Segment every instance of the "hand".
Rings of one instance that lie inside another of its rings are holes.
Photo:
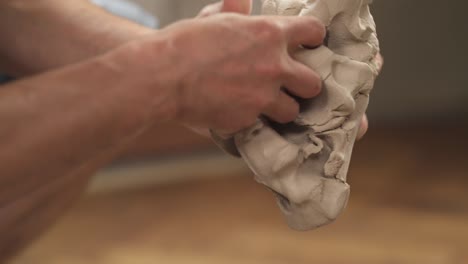
[[[202,9],[202,10],[197,17],[201,18],[217,14],[223,12],[234,12],[244,14],[250,14],[252,6],[252,0],[224,0],[224,1],[209,5]],[[367,131],[369,126],[367,115],[365,115],[362,119],[357,139],[359,140],[363,138]],[[210,135],[209,131],[204,129],[194,128],[190,128],[200,134],[206,136]],[[383,64],[383,58],[379,53],[376,59],[379,66],[379,72]]]
[[[252,0],[225,0],[223,1],[208,5],[201,10],[197,17],[200,18],[206,17],[217,14],[222,13],[235,13],[247,15],[251,14],[252,6]]]
[[[224,0],[219,2],[205,6],[199,13],[196,18],[202,18],[222,13],[236,13],[246,15],[250,15],[252,8],[252,0]],[[205,137],[211,137],[210,130],[206,128],[194,127],[188,126],[189,129],[198,134]]]
[[[287,94],[289,93],[302,98],[312,98],[321,91],[321,78],[312,70],[292,58],[289,54],[302,45],[316,46],[321,45],[325,35],[325,28],[313,17],[251,17],[229,14],[223,14],[196,20],[190,20],[177,23],[163,30],[172,41],[173,51],[178,54],[172,54],[180,64],[177,68],[180,77],[175,100],[178,105],[176,119],[185,125],[210,128],[222,134],[231,134],[253,125],[258,117],[263,114],[275,121],[285,123],[292,121],[297,117],[299,110],[298,103]],[[287,93],[282,91],[280,87],[286,87]]]
[[[367,131],[369,126],[367,115],[364,115],[364,116],[361,122],[360,128],[358,133],[357,140],[361,140],[363,138]],[[382,69],[384,62],[384,60],[381,54],[379,53],[375,58],[378,68],[379,73]]]

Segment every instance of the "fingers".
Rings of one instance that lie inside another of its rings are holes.
[[[221,12],[237,13],[241,14],[248,15],[251,13],[252,7],[252,0],[224,0],[222,4]]]
[[[197,16],[197,18],[202,18],[210,16],[216,14],[220,13],[223,6],[223,4],[222,2],[218,2],[218,3],[208,5],[203,8]]]
[[[368,115],[364,115],[361,121],[360,126],[357,137],[357,140],[361,140],[364,137],[368,130],[369,126],[369,122],[367,116]],[[379,72],[380,73],[382,69],[384,63],[384,59],[382,55],[379,53],[378,53],[375,58],[376,66],[377,64],[377,69]]]
[[[320,76],[314,71],[308,67],[303,64],[293,60],[294,59],[290,59],[289,66],[290,70],[290,74],[287,75],[283,84],[288,91],[292,94],[299,97],[306,99],[312,98],[316,96],[320,93],[322,86],[322,81]]]
[[[361,121],[360,126],[357,137],[357,140],[361,140],[364,136],[366,133],[368,129],[369,124],[368,123],[368,119],[366,115],[364,115]]]
[[[315,18],[311,17],[288,17],[284,19],[284,26],[286,30],[286,37],[289,43],[289,47],[295,49],[302,45],[309,47],[317,47],[323,44],[326,34],[326,30],[324,25],[320,21]]]
[[[208,128],[197,127],[191,126],[186,125],[186,129],[187,128],[193,132],[201,136],[206,137],[210,137],[211,135],[211,134]]]
[[[197,17],[200,18],[206,17],[220,13],[235,13],[247,15],[251,14],[252,6],[252,0],[224,0],[224,1],[211,4],[203,8],[200,12]]]
[[[378,72],[380,73],[383,67],[384,61],[384,59],[382,55],[380,54],[382,53],[378,53],[375,58],[375,60],[377,67]]]
[[[276,101],[265,109],[263,113],[268,117],[274,121],[280,123],[286,123],[291,122],[295,120],[299,114],[299,104],[292,98],[283,92],[280,92],[278,97]]]

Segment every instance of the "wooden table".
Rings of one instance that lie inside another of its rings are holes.
[[[287,228],[271,194],[252,180],[248,172],[232,175],[221,171],[218,179],[195,180],[181,183],[152,186],[137,190],[92,195],[85,197],[46,235],[12,263],[17,264],[86,264],[151,264],[155,263],[222,264],[316,264],[468,264],[468,129],[454,127],[447,129],[422,128],[418,129],[376,129],[362,142],[357,145],[349,177],[352,188],[352,196],[348,209],[336,223],[317,231],[302,233],[292,231]]]

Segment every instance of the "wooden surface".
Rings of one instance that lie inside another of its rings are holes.
[[[336,223],[314,232],[298,233],[287,228],[271,194],[252,181],[247,171],[241,175],[226,175],[230,172],[220,172],[221,178],[147,187],[141,190],[87,196],[45,236],[12,263],[17,264],[89,264],[151,264],[156,263],[179,264],[185,263],[222,264],[290,264],[468,264],[468,129],[450,128],[428,128],[403,132],[399,129],[374,131],[362,142],[357,145],[349,177],[352,188],[351,201],[346,211]]]

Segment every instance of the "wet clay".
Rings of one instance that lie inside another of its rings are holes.
[[[226,150],[233,154],[240,154],[255,174],[255,179],[273,191],[290,227],[297,230],[310,230],[332,222],[344,209],[349,198],[350,187],[346,182],[347,174],[354,144],[362,118],[368,106],[369,96],[378,73],[376,56],[380,50],[374,21],[368,6],[373,0],[263,0],[263,15],[314,16],[327,26],[328,34],[325,45],[315,49],[303,49],[297,52],[294,57],[320,74],[324,84],[322,93],[314,99],[301,101],[301,113],[294,122],[284,125],[275,123],[265,119],[260,119],[255,126],[235,135],[232,140],[224,140],[215,136],[215,140]]]

